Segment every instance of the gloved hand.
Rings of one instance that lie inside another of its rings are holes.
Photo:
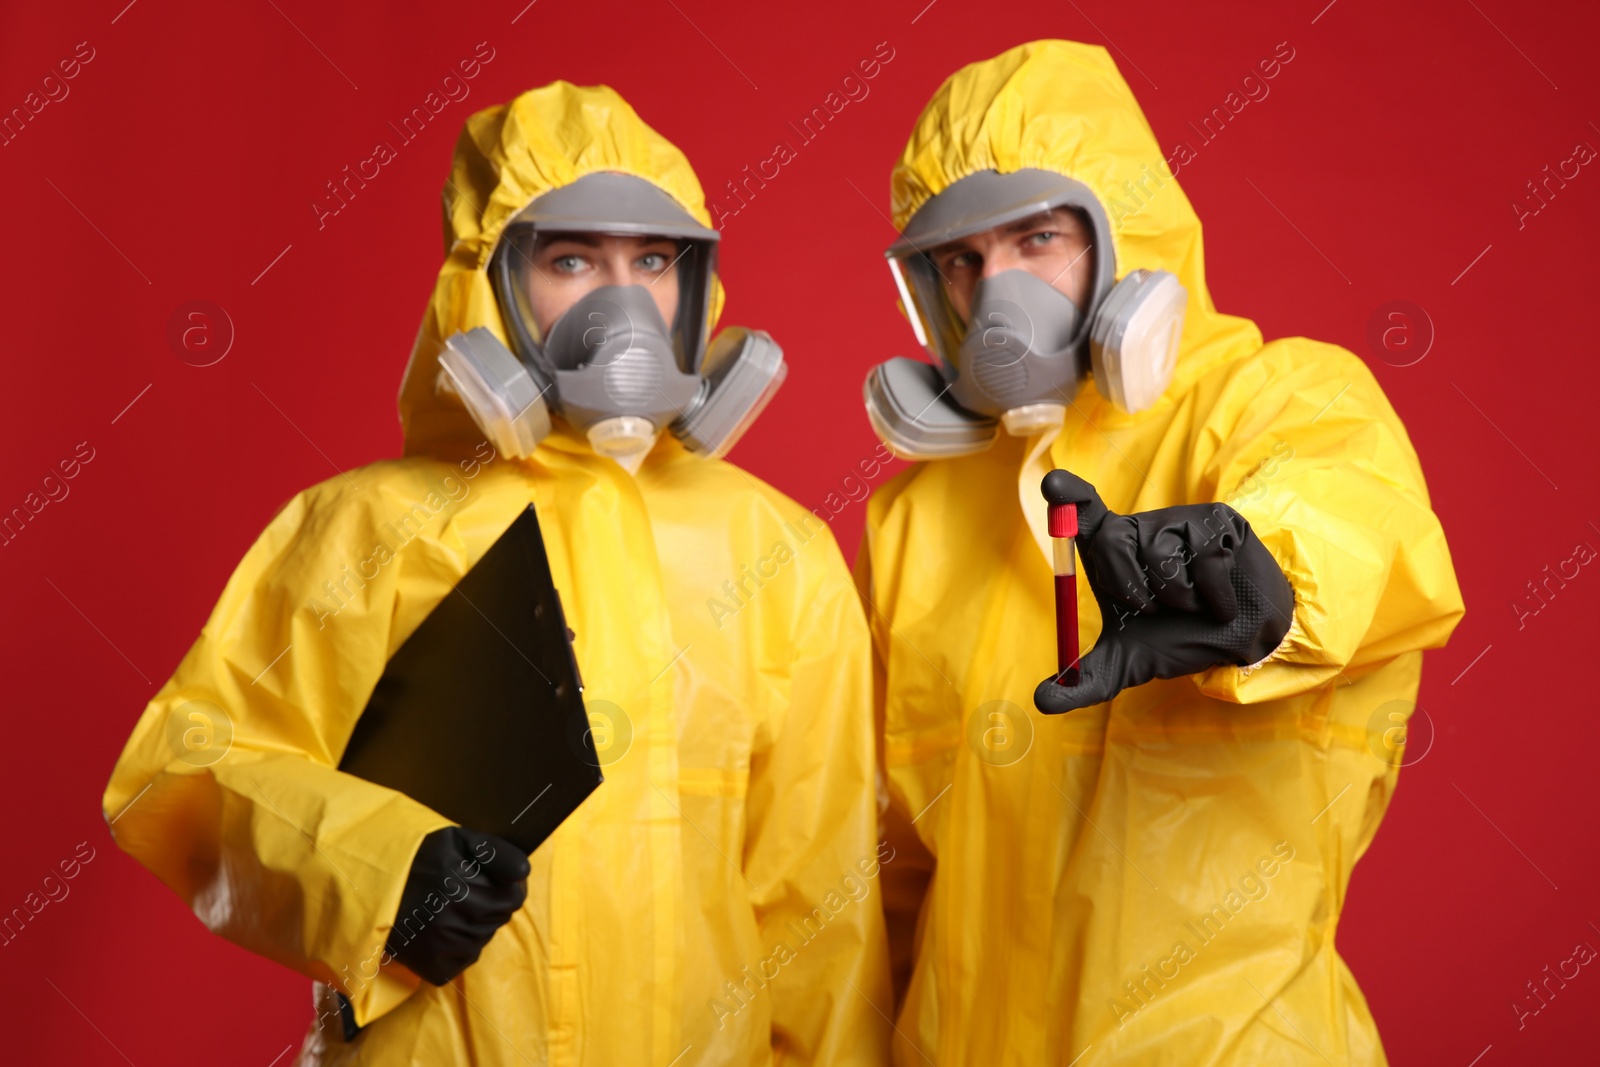
[[[1175,506],[1126,516],[1108,511],[1092,485],[1060,468],[1045,476],[1041,492],[1051,504],[1075,503],[1079,512],[1076,545],[1104,623],[1095,647],[1081,659],[1078,686],[1056,685],[1054,673],[1035,688],[1035,704],[1044,714],[1057,714],[1110,700],[1122,690],[1158,678],[1174,678],[1226,664],[1245,665],[1262,660],[1277,647],[1290,627],[1295,597],[1286,576],[1247,523],[1233,508],[1221,503]]]
[[[403,893],[395,925],[388,942],[388,952],[416,974],[434,985],[444,985],[474,962],[500,926],[506,923],[526,899],[529,862],[518,846],[498,837],[454,825],[428,833],[417,850]]]

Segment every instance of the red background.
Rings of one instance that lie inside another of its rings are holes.
[[[1511,202],[1580,141],[1599,147],[1594,7],[1542,10],[1501,0],[1407,8],[1365,0],[1232,4],[1224,11],[1171,2],[975,5],[968,0],[770,5],[699,0],[613,5],[555,0],[393,7],[377,18],[297,0],[218,5],[100,0],[86,5],[9,5],[0,37],[0,108],[9,111],[84,39],[96,57],[0,154],[0,201],[8,206],[3,281],[11,329],[0,510],[16,507],[83,440],[94,460],[0,554],[5,591],[6,737],[0,756],[5,835],[0,912],[14,908],[82,840],[98,854],[0,955],[0,998],[11,1062],[260,1064],[298,1042],[309,1016],[308,982],[208,934],[180,901],[111,844],[97,805],[111,767],[141,709],[192,642],[233,566],[281,502],[303,486],[399,450],[394,394],[441,257],[439,194],[455,137],[469,112],[556,78],[613,84],[690,156],[712,196],[885,40],[895,57],[855,102],[725,229],[726,321],[767,327],[789,352],[790,382],[733,457],[809,506],[820,504],[874,448],[858,389],[869,364],[914,349],[884,268],[888,171],[921,104],[955,67],[1040,36],[1108,43],[1167,150],[1284,40],[1296,57],[1178,177],[1206,225],[1210,288],[1220,309],[1255,318],[1268,338],[1299,334],[1344,344],[1368,360],[1411,431],[1453,551],[1469,612],[1447,648],[1429,654],[1420,702],[1438,731],[1434,748],[1406,772],[1386,825],[1355,875],[1339,938],[1397,1064],[1539,1064],[1592,1056],[1600,967],[1588,967],[1519,1032],[1510,1003],[1581,940],[1600,948],[1592,659],[1600,568],[1590,564],[1520,629],[1511,601],[1582,540],[1597,548],[1593,235],[1600,231],[1600,175],[1589,165],[1520,229]],[[496,50],[464,103],[453,103],[320,232],[309,203],[343,166],[356,163],[481,40]],[[237,330],[230,353],[209,368],[180,362],[166,338],[173,312],[196,298],[221,304]],[[1397,298],[1422,306],[1436,336],[1421,362],[1368,345],[1369,320]],[[854,503],[834,520],[840,542],[853,552],[864,508]]]

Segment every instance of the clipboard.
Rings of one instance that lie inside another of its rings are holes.
[[[506,838],[531,854],[604,780],[582,697],[581,677],[558,593],[553,582],[535,509],[531,503],[391,657],[353,732],[338,769],[403,793],[460,825]]]

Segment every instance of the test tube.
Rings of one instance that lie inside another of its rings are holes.
[[[1079,661],[1080,657],[1074,540],[1078,530],[1077,505],[1072,503],[1048,505],[1048,531],[1053,544],[1058,671],[1054,684],[1071,687],[1078,686],[1080,679]]]

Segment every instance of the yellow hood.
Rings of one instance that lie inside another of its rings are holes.
[[[701,185],[683,153],[644,122],[617,92],[606,86],[583,87],[557,81],[471,115],[456,145],[450,176],[443,191],[445,257],[401,384],[399,407],[406,455],[427,454],[456,459],[467,456],[483,437],[463,407],[433,392],[445,339],[458,332],[484,326],[510,345],[486,269],[508,221],[536,198],[597,171],[623,172],[655,183],[701,223],[710,226]],[[720,282],[714,279],[710,323],[714,326],[724,301]]]
[[[1004,174],[1032,167],[1069,176],[1089,186],[1104,205],[1111,225],[1118,279],[1134,268],[1166,270],[1177,276],[1188,292],[1185,327],[1174,385],[1180,389],[1215,360],[1254,351],[1262,344],[1258,328],[1248,320],[1217,313],[1205,283],[1201,223],[1171,171],[1132,92],[1104,47],[1059,40],[1041,40],[1017,46],[995,57],[963,67],[944,82],[923,111],[891,178],[892,222],[901,231],[925,202],[965,176],[990,168]]]

